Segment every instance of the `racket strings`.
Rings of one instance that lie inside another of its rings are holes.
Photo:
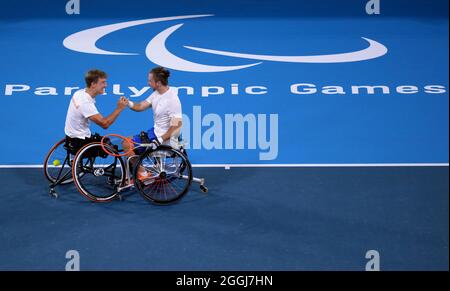
[[[132,140],[126,137],[115,134],[108,134],[110,135],[106,135],[102,138],[101,143],[103,150],[110,155],[119,157],[128,155],[129,154],[133,152],[134,148],[134,144]]]

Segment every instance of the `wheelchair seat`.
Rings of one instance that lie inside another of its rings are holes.
[[[79,150],[84,146],[90,143],[95,142],[100,142],[102,138],[103,137],[96,133],[89,138],[84,139],[75,138],[71,138],[67,136],[65,138],[65,142],[63,147],[66,149],[69,154],[76,155]],[[108,153],[104,153],[103,151],[96,150],[91,153],[92,157],[99,156],[106,157]]]
[[[76,145],[71,142],[66,138],[65,142],[63,146],[69,154],[76,155],[77,151],[81,148],[80,147]]]

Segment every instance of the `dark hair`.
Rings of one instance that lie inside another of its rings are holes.
[[[159,81],[163,84],[161,85],[167,86],[168,84],[168,79],[170,75],[170,73],[166,68],[160,67],[156,67],[151,70],[150,73],[153,74],[153,77],[156,83],[157,82]]]
[[[94,69],[88,71],[85,76],[85,81],[88,88],[90,87],[92,83],[96,83],[99,79],[100,78],[107,78],[107,74],[100,70]]]

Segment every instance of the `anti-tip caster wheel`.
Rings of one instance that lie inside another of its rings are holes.
[[[200,188],[203,193],[207,193],[208,192],[208,188],[205,186],[204,185],[200,185]]]
[[[50,197],[51,195],[52,197],[57,199],[58,197],[58,195],[54,188],[50,188],[49,193]]]

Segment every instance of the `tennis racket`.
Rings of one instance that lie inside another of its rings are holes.
[[[100,143],[103,150],[108,154],[112,156],[119,157],[127,156],[131,154],[134,154],[134,150],[141,148],[146,148],[150,147],[155,148],[161,144],[156,140],[151,141],[142,143],[134,142],[131,138],[127,137],[117,134],[108,134],[103,136]]]

